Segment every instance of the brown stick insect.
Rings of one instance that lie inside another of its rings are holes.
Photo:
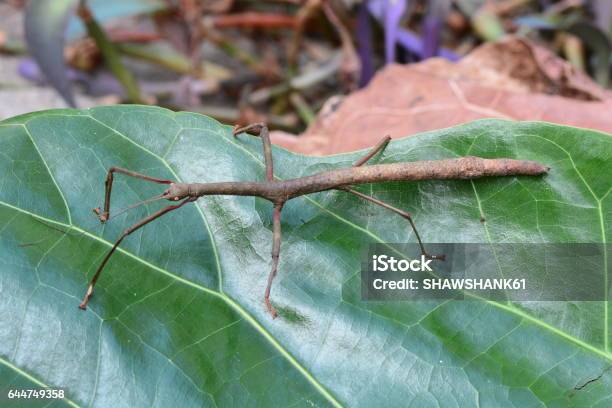
[[[98,208],[94,210],[102,224],[110,218],[110,203],[114,172],[156,183],[170,185],[162,194],[139,204],[161,199],[165,199],[177,203],[165,207],[144,218],[124,231],[103,259],[91,280],[83,300],[79,307],[84,310],[93,293],[94,287],[102,271],[110,258],[123,239],[140,228],[162,216],[208,195],[229,195],[261,197],[273,203],[273,216],[272,263],[264,296],[265,306],[273,318],[278,316],[270,301],[270,291],[277,272],[281,242],[281,213],[284,203],[294,198],[313,193],[330,190],[339,190],[349,193],[385,208],[408,220],[417,240],[423,255],[431,259],[443,259],[444,255],[431,255],[427,253],[410,213],[397,208],[385,202],[352,189],[351,185],[391,181],[444,180],[453,179],[472,179],[491,176],[537,176],[548,172],[548,167],[532,161],[509,159],[487,159],[476,157],[464,157],[452,159],[381,164],[364,166],[373,156],[384,151],[391,138],[386,136],[352,167],[326,171],[309,176],[281,181],[274,179],[272,149],[267,126],[263,123],[257,123],[240,128],[236,127],[232,133],[235,137],[244,132],[252,132],[262,139],[267,181],[254,182],[177,183],[173,181],[155,178],[118,167],[109,168],[105,184],[105,200],[103,209]]]

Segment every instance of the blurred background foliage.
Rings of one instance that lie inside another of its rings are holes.
[[[298,132],[310,124],[326,101],[366,86],[376,71],[391,63],[409,64],[436,57],[457,61],[477,46],[513,34],[535,41],[568,61],[574,69],[585,72],[605,88],[610,85],[612,17],[611,0],[306,0],[34,0],[30,1],[7,0],[0,11],[23,13],[21,30],[0,25],[0,53],[21,56],[16,69],[20,76],[38,84],[54,87],[69,106],[76,106],[75,90],[96,97],[104,97],[104,103],[125,102],[155,104],[173,109],[200,112],[229,123],[243,123],[265,120],[274,128]]]

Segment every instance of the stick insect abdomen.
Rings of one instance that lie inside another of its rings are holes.
[[[289,197],[292,197],[354,185],[380,182],[395,181],[442,180],[449,179],[472,179],[481,177],[517,175],[536,176],[548,172],[548,167],[532,161],[508,159],[485,159],[477,157],[460,157],[462,158],[373,165],[332,170],[297,179],[293,179],[285,181],[284,189],[288,192]]]

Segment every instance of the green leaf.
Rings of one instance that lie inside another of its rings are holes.
[[[361,250],[371,242],[413,242],[409,227],[398,217],[341,192],[325,192],[289,201],[282,213],[283,240],[279,273],[271,294],[281,316],[272,321],[261,302],[270,264],[271,232],[271,203],[250,197],[206,197],[141,229],[126,240],[107,266],[86,313],[77,308],[88,279],[121,230],[152,211],[153,207],[134,209],[101,226],[90,211],[103,203],[105,170],[114,165],[160,177],[186,181],[264,180],[260,139],[243,135],[234,140],[230,128],[200,115],[137,106],[39,112],[1,122],[0,126],[0,403],[11,388],[45,387],[65,389],[67,398],[54,406],[213,406],[506,407],[556,406],[603,407],[612,403],[612,361],[607,302],[543,302],[507,303],[463,301],[361,302],[359,274]],[[501,178],[470,181],[402,182],[359,187],[363,191],[412,212],[426,242],[604,242],[610,235],[612,142],[607,134],[549,124],[486,120],[394,141],[379,160],[393,162],[475,155],[537,160],[553,167],[544,178]],[[274,149],[276,175],[283,180],[351,164],[361,153],[312,158]],[[118,176],[112,204],[116,210],[159,193],[164,187]]]
[[[77,4],[77,0],[39,0],[29,2],[25,10],[24,27],[26,40],[29,50],[49,82],[59,93],[69,106],[76,106],[70,82],[66,74],[66,66],[64,58],[65,32],[69,18]]]
[[[70,81],[67,75],[67,69],[64,59],[64,49],[66,38],[73,39],[87,32],[84,25],[74,13],[78,0],[36,0],[28,3],[25,11],[24,30],[29,50],[49,82],[57,91],[69,106],[76,107]],[[90,0],[87,4],[95,17],[100,24],[116,18],[156,12],[167,7],[163,0]],[[128,93],[132,92],[131,97],[138,96],[138,92],[134,88],[135,84],[130,83],[129,73],[123,72],[120,79],[127,81]],[[109,48],[107,43],[105,50]]]

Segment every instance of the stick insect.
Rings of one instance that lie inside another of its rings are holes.
[[[109,168],[105,183],[105,199],[103,209],[97,208],[93,210],[103,224],[110,218],[110,203],[114,174],[117,173],[151,182],[169,186],[162,194],[144,202],[148,202],[159,199],[164,199],[174,203],[157,211],[124,230],[112,247],[107,253],[98,267],[89,284],[85,295],[79,307],[85,310],[102,271],[110,258],[125,237],[149,223],[166,214],[208,195],[228,195],[261,197],[273,203],[273,229],[271,258],[271,265],[263,300],[267,310],[274,319],[278,315],[269,298],[273,281],[277,273],[281,243],[281,214],[284,204],[291,199],[313,193],[331,190],[338,190],[351,194],[382,207],[402,217],[408,221],[423,255],[430,259],[443,259],[443,255],[432,255],[427,252],[410,213],[353,189],[352,185],[390,181],[445,180],[450,179],[471,179],[490,176],[537,176],[548,172],[548,167],[533,161],[506,159],[487,159],[471,156],[452,159],[395,163],[389,164],[365,165],[375,155],[384,151],[391,139],[387,135],[365,155],[350,167],[326,171],[309,176],[286,180],[278,180],[274,178],[272,149],[268,129],[265,123],[257,123],[242,127],[234,127],[233,136],[248,132],[260,137],[262,141],[266,174],[266,180],[262,182],[238,182],[182,183],[156,178],[118,167]]]

